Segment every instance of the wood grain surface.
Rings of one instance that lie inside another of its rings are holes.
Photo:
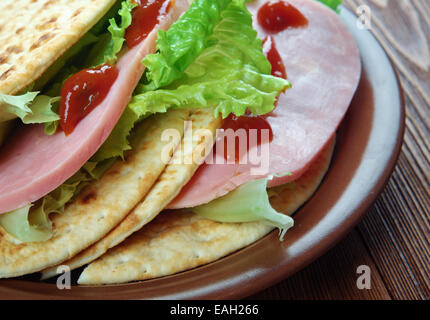
[[[276,285],[249,298],[252,299],[397,299],[430,300],[430,191],[429,187],[430,171],[430,0],[344,0],[345,6],[355,13],[361,5],[367,5],[371,10],[371,30],[388,54],[399,74],[405,98],[407,117],[404,143],[398,164],[387,187],[366,217],[347,238],[321,258],[295,275]],[[358,289],[356,283],[358,276],[356,270],[359,265],[369,265],[371,272],[371,290]]]

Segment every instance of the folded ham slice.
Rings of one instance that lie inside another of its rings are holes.
[[[187,0],[176,0],[174,5],[144,41],[126,52],[121,56],[117,64],[119,72],[118,76],[110,91],[102,103],[80,122],[71,134],[67,136],[62,132],[58,132],[50,137],[45,134],[43,125],[27,125],[20,128],[0,151],[0,213],[11,211],[38,200],[55,189],[80,169],[100,147],[110,134],[128,103],[135,88],[144,70],[144,66],[141,62],[145,55],[155,52],[157,31],[161,29],[167,30],[189,6]]]
[[[287,0],[307,18],[309,25],[303,28],[288,29],[273,36],[278,50],[284,62],[289,79],[292,83],[293,87],[280,96],[278,106],[268,120],[272,128],[274,137],[270,144],[269,167],[269,174],[281,174],[290,173],[290,175],[272,180],[268,186],[275,186],[295,180],[305,171],[334,134],[348,108],[358,84],[361,73],[361,64],[358,50],[353,38],[339,17],[331,10],[317,1],[309,0]],[[251,174],[251,165],[227,164],[203,164],[174,201],[170,204],[169,208],[193,207],[210,201],[224,195],[245,183],[261,177]],[[249,8],[255,17],[258,10],[266,1],[261,0],[250,3]],[[262,39],[267,36],[254,18],[254,26]]]

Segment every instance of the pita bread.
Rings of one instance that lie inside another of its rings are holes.
[[[170,275],[203,265],[214,261],[254,242],[270,232],[274,228],[260,222],[242,223],[221,223],[208,220],[190,212],[176,211],[169,211],[161,214],[152,222],[120,244],[107,252],[104,256],[90,264],[83,272],[77,283],[86,285],[115,284],[148,279]],[[317,189],[329,167],[334,147],[334,138],[302,176],[292,184],[270,190],[271,202],[275,209],[280,210],[286,214],[291,214],[310,198]],[[183,179],[179,175],[177,179]],[[165,172],[169,170],[168,166]]]
[[[102,238],[123,220],[127,215],[144,197],[165,168],[166,162],[161,159],[162,150],[173,142],[162,142],[161,135],[165,129],[174,129],[182,135],[184,130],[184,122],[189,116],[189,110],[175,110],[167,113],[151,117],[140,124],[134,132],[135,139],[133,148],[126,156],[125,161],[118,161],[99,179],[83,190],[76,200],[68,206],[63,214],[52,214],[53,229],[54,235],[50,240],[44,242],[28,243],[22,243],[0,228],[0,278],[11,277],[32,273],[60,263],[74,256]],[[172,139],[176,146],[180,144],[183,136],[179,136]]]
[[[123,241],[133,233],[139,230],[153,219],[164,208],[172,201],[182,188],[191,178],[194,173],[198,168],[199,164],[193,161],[185,161],[191,157],[195,156],[199,150],[211,149],[214,142],[212,138],[208,139],[201,138],[199,135],[199,130],[204,129],[209,130],[210,136],[215,137],[216,131],[221,125],[221,119],[213,117],[213,109],[202,109],[200,110],[191,110],[190,120],[192,124],[185,129],[184,139],[182,140],[181,147],[175,151],[170,163],[166,168],[143,201],[138,205],[134,209],[120,224],[105,237],[70,260],[63,263],[72,270],[87,264],[101,256],[109,249],[117,245]],[[52,267],[42,272],[42,278],[45,279],[56,275],[56,267]],[[187,145],[193,146],[187,149]]]
[[[0,50],[0,92],[4,94],[16,94],[37,79],[59,58],[103,17],[116,0],[35,0],[31,1],[25,0],[1,0],[0,5],[0,29],[0,42],[2,46]]]

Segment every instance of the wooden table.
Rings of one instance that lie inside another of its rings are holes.
[[[430,299],[430,191],[429,187],[430,173],[430,0],[344,0],[345,5],[351,10],[355,12],[360,5],[369,5],[372,15],[372,32],[383,46],[395,65],[401,79],[407,109],[406,130],[404,145],[397,166],[389,183],[384,192],[363,221],[343,241],[321,258],[295,275],[276,285],[249,298],[252,299]],[[358,276],[356,270],[359,265],[369,265],[371,272],[371,290],[358,289],[356,283]]]

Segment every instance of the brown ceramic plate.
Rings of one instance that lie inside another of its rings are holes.
[[[384,51],[369,31],[357,28],[355,15],[343,8],[341,16],[355,38],[360,50],[363,64],[363,74],[359,88],[348,112],[338,132],[338,140],[333,160],[330,169],[321,186],[312,199],[295,214],[295,227],[289,231],[285,242],[280,242],[276,231],[246,248],[208,265],[175,275],[132,284],[100,287],[83,287],[73,286],[71,290],[58,290],[55,284],[21,280],[0,280],[0,299],[145,299],[149,298],[168,299],[189,299],[193,298],[214,299],[243,298],[264,289],[290,276],[322,255],[345,236],[359,221],[382,191],[395,165],[402,144],[404,129],[404,105],[398,79],[392,66]]]

